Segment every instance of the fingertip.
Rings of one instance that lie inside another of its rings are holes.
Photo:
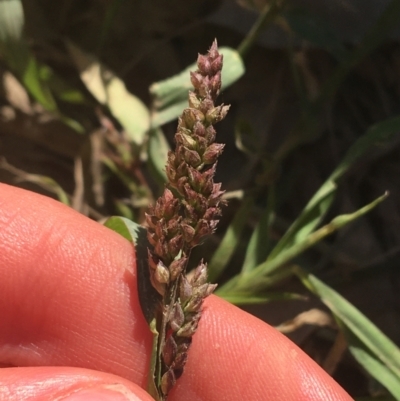
[[[132,244],[121,236],[54,200],[25,190],[0,184],[0,343],[7,345],[0,347],[0,361],[16,366],[69,365],[111,372],[139,383],[145,383],[145,372],[148,362],[148,351],[151,346],[151,336],[140,309],[137,297],[135,253]]]
[[[178,380],[173,400],[185,400],[189,393],[192,401],[205,399],[214,400],[222,399],[255,401],[260,399],[294,401],[350,401],[351,397],[325,372],[289,339],[264,322],[215,296],[210,296],[205,303],[201,321],[192,343],[184,375]]]
[[[1,370],[0,375],[0,381],[1,395],[4,395],[7,401],[20,401],[27,398],[31,401],[154,401],[147,392],[135,384],[117,376],[109,374],[84,369],[63,367],[37,367],[35,368],[6,368]]]

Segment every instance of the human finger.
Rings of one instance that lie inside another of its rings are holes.
[[[125,379],[110,374],[78,368],[58,367],[29,367],[27,368],[5,368],[0,370],[0,399],[10,401],[23,401],[27,400],[32,401],[155,401],[144,390],[135,384]]]
[[[145,386],[151,338],[138,305],[136,286],[134,253],[129,243],[119,236],[58,203],[35,194],[3,186],[0,202],[0,263],[1,287],[13,289],[7,294],[0,290],[0,343],[0,360],[18,365],[74,365],[111,372]],[[171,394],[172,400],[197,400],[257,400],[261,399],[310,400],[350,400],[349,396],[326,374],[298,348],[278,332],[254,317],[215,297],[210,297],[206,302],[203,317],[189,353],[189,360],[184,374]]]

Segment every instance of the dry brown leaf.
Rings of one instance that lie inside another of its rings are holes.
[[[331,315],[324,311],[315,308],[304,312],[303,312],[298,315],[293,319],[287,321],[278,326],[275,327],[276,329],[285,334],[290,333],[298,329],[304,325],[312,325],[321,327],[326,326],[335,327],[335,322]]]

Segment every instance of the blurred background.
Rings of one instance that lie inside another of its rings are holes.
[[[227,118],[217,128],[217,141],[227,144],[218,164],[216,181],[222,182],[228,200],[217,233],[195,252],[194,259],[210,260],[211,280],[219,282],[221,295],[283,331],[331,374],[355,399],[400,400],[400,359],[391,364],[400,354],[400,284],[400,0],[343,0],[169,0],[57,0],[0,0],[0,181],[54,197],[100,222],[110,215],[122,215],[142,224],[146,207],[159,196],[165,184],[164,164],[190,84],[186,68],[194,63],[198,53],[205,53],[215,38],[225,54],[224,87],[219,101],[232,106]],[[312,278],[317,277],[328,287],[310,287]],[[344,297],[332,306],[336,291]],[[388,191],[390,196],[370,204]],[[234,287],[237,277],[243,285]],[[335,216],[348,216],[336,221]]]

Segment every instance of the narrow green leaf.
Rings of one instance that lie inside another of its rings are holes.
[[[135,220],[134,218],[134,214],[131,208],[122,200],[116,199],[115,201],[114,199],[114,204],[119,215],[126,218],[130,220]]]
[[[373,146],[379,146],[384,144],[400,132],[400,115],[377,123],[373,125],[367,130],[366,134],[358,139],[350,148],[342,161],[331,175],[331,179],[335,181],[343,175],[349,168],[353,164]]]
[[[279,293],[269,292],[264,295],[255,295],[251,293],[246,294],[234,293],[220,296],[227,301],[233,304],[237,305],[241,305],[260,304],[267,303],[272,301],[285,300],[306,300],[306,297],[300,294],[284,292]]]
[[[249,197],[244,200],[240,208],[236,213],[223,238],[218,248],[214,253],[208,266],[209,278],[210,282],[215,282],[217,279],[227,266],[237,247],[241,238],[241,234],[251,212],[254,202],[253,197]]]
[[[320,222],[334,199],[336,192],[336,181],[364,154],[372,147],[388,141],[400,131],[400,117],[395,117],[376,124],[372,126],[367,130],[366,134],[356,141],[350,148],[341,162],[326,181],[314,195],[299,216],[280,240],[270,254],[267,260],[272,260],[285,249],[302,240],[310,233],[311,233]]]
[[[183,109],[187,107],[187,99],[188,91],[193,88],[190,79],[190,71],[195,71],[197,68],[196,64],[192,64],[176,76],[167,79],[156,83],[152,84],[150,88],[150,92],[154,97],[154,111],[151,117],[151,124],[153,128],[158,127],[177,118],[181,113]],[[223,84],[222,89],[228,87],[238,80],[245,73],[245,68],[242,59],[236,51],[230,48],[223,47],[218,50],[224,55],[224,63],[222,73],[222,80]]]
[[[368,366],[373,366],[377,367],[377,362],[372,361],[372,358],[376,358],[390,370],[392,379],[387,377],[385,380],[393,382],[394,376],[400,386],[400,349],[355,307],[338,293],[311,274],[297,268],[296,273],[300,278],[305,286],[312,292],[320,297],[322,301],[340,320],[351,332],[359,342],[355,342],[354,338],[350,338],[353,342],[353,350],[360,359],[364,358]],[[369,352],[368,356],[366,350],[362,351],[363,346]],[[381,378],[385,374],[381,372]],[[380,377],[376,377],[378,381]]]
[[[167,158],[170,147],[161,128],[156,128],[151,130],[149,138],[149,144],[148,153],[149,161],[153,170],[157,180],[161,183],[167,182],[167,177],[165,169],[167,162]]]
[[[247,34],[238,47],[237,51],[241,57],[245,57],[256,41],[263,30],[270,26],[279,18],[283,8],[285,5],[285,0],[270,0],[272,1],[265,2],[260,14]],[[255,3],[251,0],[246,2],[251,4],[249,8],[253,8],[257,9],[257,7],[254,7]]]
[[[249,271],[266,259],[270,249],[270,229],[273,219],[273,212],[275,205],[275,191],[273,186],[270,186],[267,205],[260,219],[253,232],[246,250],[246,253],[242,269],[242,272],[245,273]]]
[[[394,396],[397,401],[400,401],[400,378],[398,377],[375,355],[348,329],[346,327],[342,321],[341,325],[348,342],[350,352],[354,357],[367,372],[384,386]]]
[[[77,121],[61,114],[58,115],[58,116],[63,123],[75,131],[80,134],[82,134],[86,132],[85,128]]]
[[[134,244],[136,257],[137,271],[137,280],[139,301],[145,318],[149,325],[149,327],[155,315],[154,311],[159,302],[159,295],[151,284],[150,280],[149,271],[147,260],[148,256],[148,249],[150,246],[147,240],[147,230],[138,224],[126,218],[117,216],[112,216],[103,224],[107,227],[116,232]]]
[[[214,293],[220,297],[225,298],[232,294],[241,293],[239,294],[251,292],[254,296],[254,292],[260,290],[264,290],[274,286],[279,283],[293,275],[293,267],[289,266],[288,268],[278,270],[267,276],[259,276],[253,286],[251,284],[245,287],[242,282],[242,278],[247,275],[242,273],[235,276],[222,286],[217,288],[217,289]]]
[[[281,252],[290,247],[303,240],[311,233],[324,217],[332,202],[337,188],[335,184],[332,180],[327,180],[315,194],[292,225],[289,228],[268,256],[268,260],[272,260],[276,257],[281,254]]]
[[[268,260],[254,268],[253,270],[245,274],[241,274],[238,278],[234,288],[237,291],[245,291],[251,288],[255,288],[262,285],[260,278],[271,274],[277,269],[320,241],[327,236],[365,214],[374,208],[389,195],[385,194],[374,201],[353,213],[338,216],[329,223],[316,231],[303,238],[301,242],[295,243],[290,247],[283,250],[272,260]],[[224,286],[221,290],[224,291]]]
[[[23,74],[22,79],[26,87],[34,98],[47,110],[53,112],[57,111],[58,108],[49,88],[43,81],[41,77],[40,65],[39,65],[34,57],[30,56],[24,71]]]
[[[74,62],[80,73],[80,77],[88,89],[98,102],[107,106],[112,114],[120,123],[126,131],[132,141],[138,145],[142,145],[145,139],[150,126],[150,112],[141,100],[129,92],[126,88],[124,82],[120,79],[110,70],[100,63],[98,59],[91,55],[83,51],[70,42],[67,42],[67,47]]]
[[[60,202],[64,203],[64,204],[69,206],[70,204],[69,198],[68,196],[61,186],[53,179],[49,177],[40,175],[32,174],[28,174],[25,180],[29,180],[31,182],[35,182],[39,184],[41,184],[42,187],[46,188],[51,192],[55,193]]]
[[[17,177],[18,182],[22,182],[24,181],[33,183],[50,192],[56,195],[59,201],[69,206],[70,204],[69,197],[63,189],[55,180],[50,177],[37,174],[31,174],[24,171],[15,167],[7,162],[5,158],[0,157],[0,168],[10,172]]]
[[[138,186],[135,182],[132,177],[126,174],[119,169],[112,159],[107,157],[102,157],[102,162],[116,175],[129,190],[131,192],[136,194],[140,191]]]

